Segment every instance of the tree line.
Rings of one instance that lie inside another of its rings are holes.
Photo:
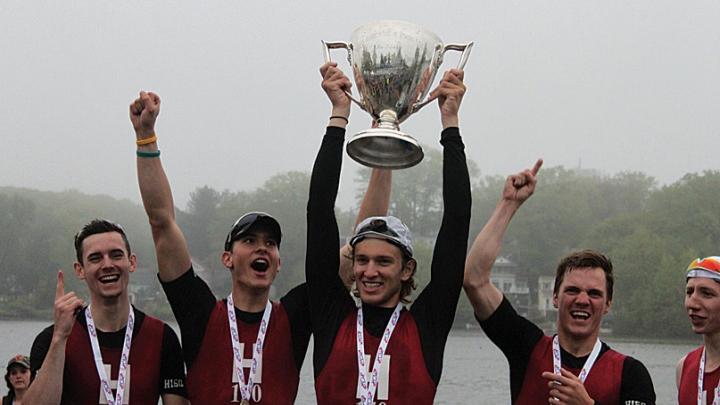
[[[650,176],[636,171],[606,175],[589,170],[552,167],[541,170],[535,195],[518,212],[506,236],[502,254],[531,275],[530,281],[541,275],[553,275],[558,261],[565,253],[582,248],[595,248],[609,255],[615,266],[615,290],[611,313],[611,326],[615,334],[635,337],[684,338],[692,335],[683,305],[686,266],[693,258],[720,254],[720,171],[689,174],[672,184],[661,186]],[[0,318],[51,318],[56,269],[71,272],[74,258],[73,237],[83,224],[96,217],[108,218],[122,224],[139,259],[139,272],[156,273],[156,264],[149,226],[142,207],[131,201],[81,193],[77,191],[51,192],[0,186],[0,280],[4,287],[0,293]],[[273,176],[254,191],[219,191],[205,185],[192,192],[186,210],[177,210],[178,222],[185,233],[195,265],[204,269],[207,280],[218,296],[229,293],[229,277],[219,259],[225,237],[231,225],[242,213],[253,210],[270,212],[283,226],[282,267],[271,294],[277,298],[304,280],[305,220],[309,173],[289,172]],[[428,282],[432,245],[442,216],[441,152],[427,147],[426,159],[415,168],[394,172],[390,213],[403,219],[413,232],[418,262],[419,290]],[[477,235],[497,203],[505,176],[481,176],[474,161],[469,163],[473,187],[473,217],[470,237]],[[154,278],[155,288],[143,308],[167,317],[170,313],[159,284]],[[350,236],[356,213],[354,209],[337,209],[341,235]],[[470,305],[462,296],[455,324],[475,324]],[[361,170],[353,184],[341,186],[355,188],[358,203],[365,189],[370,170]],[[73,289],[84,295],[85,287],[73,277],[66,277]]]

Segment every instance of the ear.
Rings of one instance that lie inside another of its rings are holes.
[[[78,279],[83,280],[85,279],[84,270],[82,264],[76,261],[73,265],[75,274]]]
[[[281,272],[280,271],[282,266],[281,265],[281,260],[278,256],[278,260],[277,273]]]
[[[407,281],[414,275],[416,268],[417,263],[416,263],[415,259],[412,259],[408,260],[405,266],[402,271],[401,278],[402,281]]]
[[[130,273],[132,273],[136,270],[137,264],[137,257],[135,254],[131,254],[129,257],[130,265],[130,270],[129,268]]]
[[[553,293],[553,307],[556,309],[558,309],[558,297],[556,293]]]
[[[611,305],[612,300],[608,300],[606,303],[605,308],[603,312],[604,316],[605,315],[610,311]]]
[[[225,251],[221,254],[221,260],[223,264],[227,269],[231,270],[233,269],[232,254],[231,252]]]

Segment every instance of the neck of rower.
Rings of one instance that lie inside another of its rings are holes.
[[[565,351],[576,357],[582,357],[587,356],[591,353],[598,338],[599,330],[588,337],[578,338],[574,336],[570,336],[559,329],[558,334],[559,344]]]
[[[243,286],[236,283],[233,287],[232,296],[234,306],[241,311],[250,312],[259,312],[264,310],[269,298],[269,289],[254,289]]]
[[[706,358],[705,367],[705,371],[712,371],[720,367],[720,331],[719,333],[707,334],[703,335],[703,339],[705,348]]]
[[[105,300],[103,299],[93,300],[90,307],[95,327],[99,330],[105,332],[115,332],[121,330],[127,325],[130,305],[129,300],[127,296],[122,296],[115,299]]]

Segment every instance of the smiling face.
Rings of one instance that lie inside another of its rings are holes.
[[[129,281],[129,274],[136,270],[136,257],[132,254],[128,254],[124,240],[118,232],[105,232],[91,235],[85,238],[82,243],[82,262],[75,262],[74,267],[77,277],[85,281],[88,286],[92,300],[102,299],[106,300],[127,297],[127,288]]]
[[[26,368],[21,365],[14,365],[10,367],[7,373],[7,379],[12,386],[14,391],[24,391],[29,387],[31,374],[30,369]]]
[[[685,303],[685,307],[692,325],[693,331],[698,334],[709,335],[713,335],[720,332],[720,284],[713,279],[701,277],[688,278],[686,286]]]
[[[269,290],[281,267],[281,263],[277,241],[273,238],[271,233],[261,229],[249,231],[232,243],[231,250],[223,253],[222,258],[223,264],[231,271],[233,283],[238,285],[242,288],[247,288],[255,290]]]
[[[558,334],[567,339],[575,341],[595,340],[598,336],[603,316],[609,311],[610,305],[607,292],[607,285],[604,271],[598,267],[587,267],[571,269],[566,272],[557,292],[553,297],[553,304],[558,310],[557,328]]]
[[[357,243],[354,247],[354,253],[353,272],[360,297],[364,303],[382,307],[395,307],[400,300],[402,283],[411,278],[415,264],[414,260],[403,261],[403,256],[400,248],[382,239],[368,238]]]

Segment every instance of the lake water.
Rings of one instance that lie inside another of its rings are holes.
[[[436,398],[435,404],[509,404],[509,382],[507,362],[500,351],[487,339],[481,331],[453,331],[449,338],[446,350],[443,375]],[[678,359],[700,344],[683,344],[630,342],[607,339],[607,343],[616,350],[636,358],[643,362],[652,376],[659,404],[668,405],[676,403],[675,368]],[[33,321],[0,321],[0,361],[4,364],[13,355],[19,353],[29,354],[34,336],[50,323]],[[301,376],[301,385],[297,400],[298,404],[314,404],[314,390],[312,382],[312,363],[309,352]],[[7,390],[3,381],[0,393],[5,396]]]

